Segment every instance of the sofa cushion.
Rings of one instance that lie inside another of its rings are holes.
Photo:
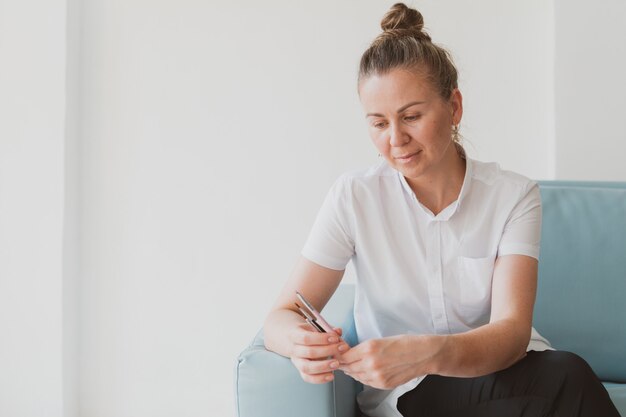
[[[626,416],[626,384],[604,383],[605,387],[610,395],[612,400],[619,412],[621,416]]]
[[[550,182],[540,184],[543,206],[543,224],[539,273],[539,286],[534,315],[534,325],[541,334],[550,340],[554,348],[574,352],[586,359],[601,379],[605,381],[626,382],[626,246],[626,183],[600,183]]]

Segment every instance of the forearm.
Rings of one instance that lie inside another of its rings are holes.
[[[301,324],[303,320],[301,316],[295,312],[287,309],[278,309],[269,313],[264,324],[264,342],[266,349],[277,353],[283,356],[288,357],[292,356],[290,351],[292,344],[288,338],[289,330]]]
[[[524,356],[530,337],[530,328],[510,319],[503,319],[464,333],[434,337],[442,337],[441,348],[433,361],[433,372],[443,376],[466,377],[474,377],[489,374],[507,368]]]

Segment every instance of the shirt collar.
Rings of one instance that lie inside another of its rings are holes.
[[[419,202],[410,186],[400,171],[396,171],[403,188],[407,194],[417,202],[419,206],[432,221],[446,221],[450,219],[454,213],[458,210],[469,191],[471,179],[473,171],[473,160],[466,158],[466,165],[463,183],[458,198],[436,216],[428,209]]]

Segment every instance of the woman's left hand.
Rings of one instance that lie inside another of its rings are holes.
[[[340,356],[340,364],[339,369],[353,378],[366,385],[381,389],[392,389],[416,377],[431,373],[434,368],[434,359],[441,350],[446,336],[426,335],[399,335],[390,337],[369,340],[361,343]]]

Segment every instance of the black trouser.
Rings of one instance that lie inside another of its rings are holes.
[[[602,384],[590,367],[583,359],[573,353],[561,351],[547,351],[541,352],[529,351],[527,356],[507,369],[485,376],[473,378],[444,377],[430,374],[414,389],[401,396],[398,401],[398,410],[406,417],[488,417],[492,416],[505,417],[579,417],[619,417],[619,414]]]

